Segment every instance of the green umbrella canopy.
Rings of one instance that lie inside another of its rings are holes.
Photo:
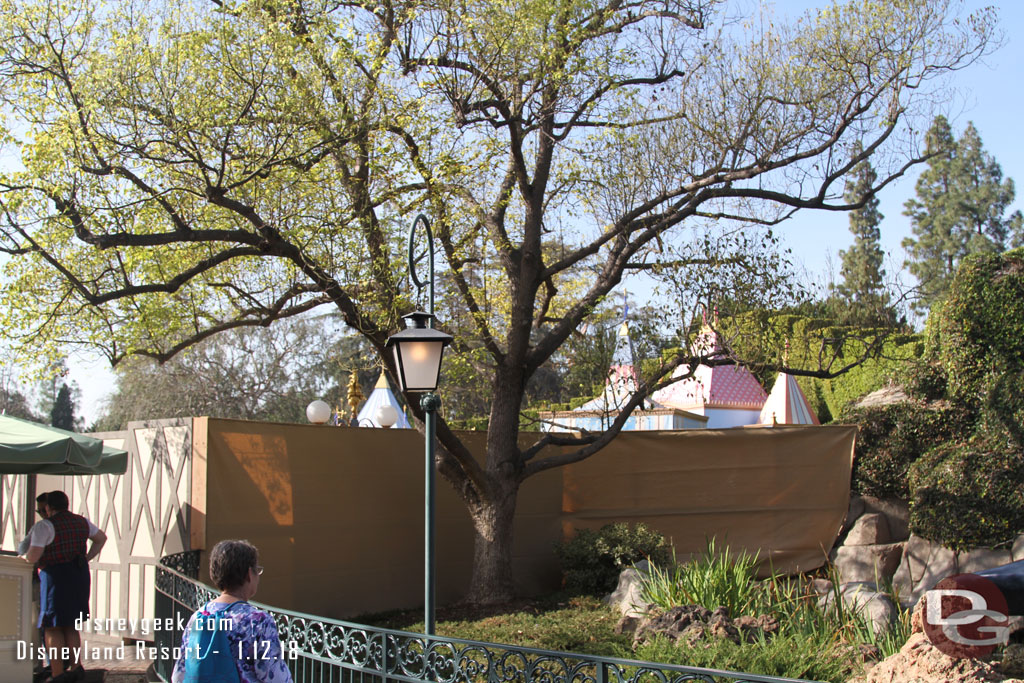
[[[105,446],[101,440],[91,437],[5,415],[0,415],[0,474],[54,474],[58,475],[93,474],[124,474],[127,468],[127,451]]]

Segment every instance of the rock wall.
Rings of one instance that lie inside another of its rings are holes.
[[[956,574],[980,571],[1024,559],[1024,534],[1017,538],[1011,549],[978,548],[959,553],[909,533],[909,508],[904,501],[896,499],[882,500],[868,496],[852,495],[848,513],[836,545],[830,554],[841,584],[855,583],[881,585],[891,580],[902,606],[912,608],[924,593],[945,577]]]

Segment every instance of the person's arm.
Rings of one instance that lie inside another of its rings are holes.
[[[45,520],[40,520],[30,529],[28,537],[29,541],[29,547],[24,556],[27,562],[34,565],[39,560],[43,553],[46,545],[53,541],[54,535],[52,524]]]
[[[86,556],[87,561],[90,561],[98,555],[107,540],[107,536],[102,530],[96,529],[95,533],[89,537],[91,544]]]

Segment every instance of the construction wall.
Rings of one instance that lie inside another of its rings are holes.
[[[422,604],[424,441],[417,431],[274,424],[199,418],[132,424],[128,432],[107,437],[130,451],[129,472],[121,476],[39,477],[36,490],[64,489],[72,499],[72,509],[91,517],[111,538],[94,567],[92,605],[95,618],[152,617],[152,569],[162,555],[193,549],[208,549],[223,538],[246,538],[258,545],[265,570],[256,600],[281,607],[337,618]],[[585,461],[529,478],[520,489],[515,527],[514,574],[520,594],[535,594],[557,588],[560,576],[552,545],[578,528],[596,528],[611,521],[644,522],[672,539],[680,558],[704,548],[706,537],[757,552],[779,570],[807,570],[820,566],[837,533],[847,507],[855,428],[830,426],[622,433],[606,448]],[[438,476],[436,549],[438,602],[458,600],[469,582],[474,539],[468,513],[449,484]],[[27,527],[24,509],[31,498],[24,476],[7,475],[0,490],[3,549],[12,550]],[[485,433],[460,433],[482,460]],[[207,582],[205,552],[200,561]],[[524,445],[541,435],[527,434]]]
[[[579,528],[597,528],[612,521],[643,522],[671,539],[680,561],[704,549],[708,538],[715,537],[717,544],[759,553],[763,566],[786,572],[806,571],[821,566],[835,540],[847,510],[856,427],[839,426],[811,427],[781,427],[648,433],[624,432],[594,457],[564,468],[563,531],[567,537]]]
[[[424,437],[413,430],[381,430],[197,419],[192,547],[208,548],[223,538],[247,538],[259,547],[265,571],[258,599],[266,603],[336,618],[422,604]],[[528,479],[520,490],[515,532],[514,571],[520,594],[533,594],[557,588],[560,574],[552,551],[555,543],[582,527],[595,528],[613,521],[642,522],[670,537],[681,559],[704,548],[707,537],[757,553],[779,571],[805,571],[820,566],[835,539],[847,508],[855,427],[778,427],[774,428],[623,433],[598,454],[582,462]],[[468,586],[474,541],[468,512],[447,481],[437,478],[436,577],[439,603],[457,600]],[[485,433],[462,432],[472,452],[483,454]],[[200,454],[201,433],[206,433],[205,456]],[[523,435],[525,443],[538,435]]]
[[[205,517],[205,538],[199,538],[200,526],[193,526],[193,547],[209,548],[224,538],[246,538],[259,547],[264,568],[257,601],[338,619],[381,610],[421,605],[423,592],[424,436],[413,430],[386,430],[196,419],[196,429],[206,422],[205,515],[193,514],[194,521]],[[520,492],[515,534],[514,567],[518,590],[530,595],[556,586],[559,574],[551,549],[560,536],[559,509],[562,481],[557,470],[526,481]],[[437,599],[441,604],[459,599],[469,582],[474,539],[468,513],[450,485],[439,476],[436,491],[436,559]],[[472,451],[483,453],[485,433],[463,433]],[[203,484],[197,479],[192,491],[196,506],[201,504],[197,491]],[[208,582],[204,552],[201,579]],[[197,475],[203,460],[197,456]]]

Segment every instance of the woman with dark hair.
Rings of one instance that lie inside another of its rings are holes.
[[[216,616],[218,624],[224,625],[239,678],[244,683],[291,683],[292,679],[281,646],[276,624],[270,615],[252,606],[248,601],[255,595],[264,568],[258,564],[258,550],[249,542],[242,540],[225,540],[216,544],[210,552],[209,565],[211,580],[222,593],[216,598],[208,602],[191,617],[182,639],[181,654],[172,672],[172,683],[182,683],[185,679],[188,658],[196,658],[195,648],[190,646],[190,635],[199,616]]]

